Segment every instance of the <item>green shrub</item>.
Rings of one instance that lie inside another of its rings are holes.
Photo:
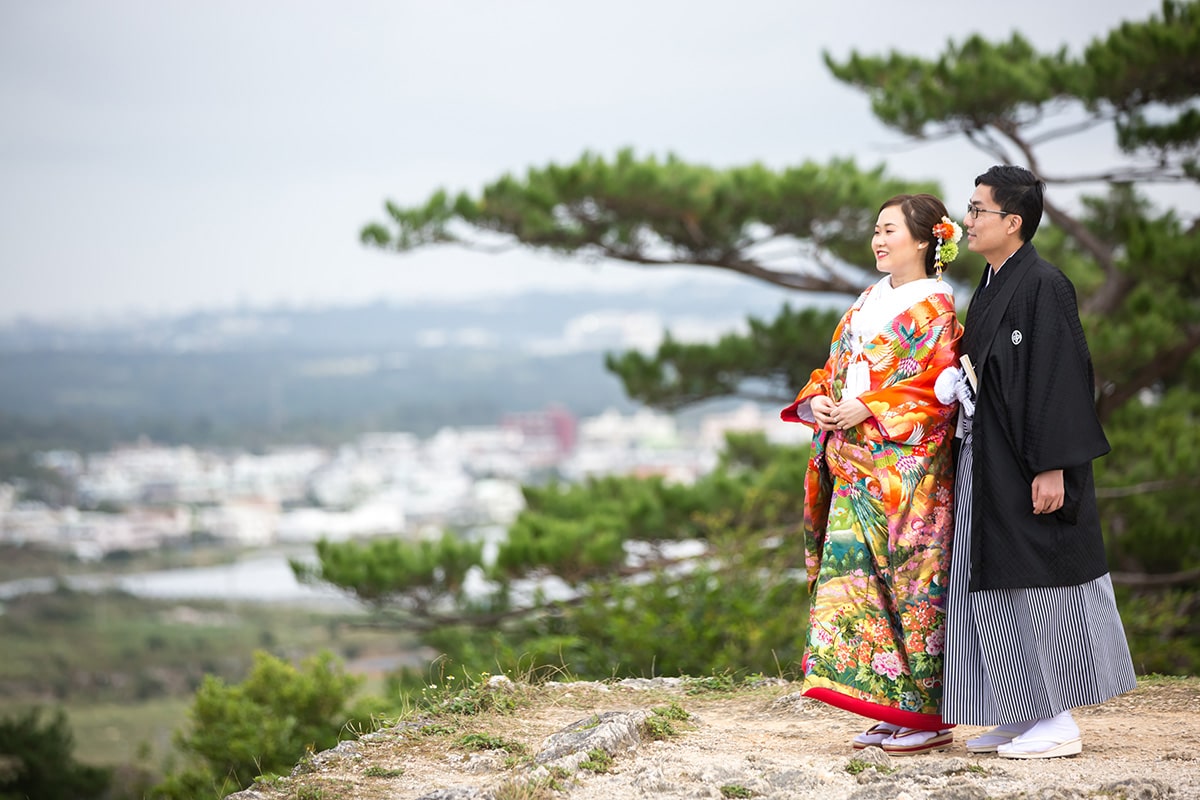
[[[156,797],[181,799],[198,796],[186,793],[199,786],[234,784],[234,791],[249,786],[256,776],[274,772],[287,774],[306,752],[325,750],[336,744],[347,720],[343,711],[361,680],[346,674],[328,651],[305,661],[300,670],[266,653],[258,652],[250,676],[242,684],[230,686],[214,676],[205,677],[190,712],[190,728],[177,736],[177,746],[194,760],[177,776],[170,776],[156,790]]]

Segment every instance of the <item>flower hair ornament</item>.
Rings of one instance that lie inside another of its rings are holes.
[[[962,233],[961,228],[953,221],[949,217],[943,216],[940,222],[932,227],[932,232],[937,241],[934,255],[935,259],[934,265],[938,280],[942,280],[942,273],[945,265],[955,260],[959,252],[957,242],[961,239]]]

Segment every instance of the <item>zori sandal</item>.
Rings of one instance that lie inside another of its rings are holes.
[[[1014,738],[1011,742],[998,746],[997,755],[1003,758],[1036,759],[1054,758],[1077,755],[1083,750],[1080,731],[1069,710],[1052,718],[1039,721],[1024,733]]]
[[[856,750],[861,750],[871,746],[879,746],[887,739],[900,729],[900,726],[883,722],[878,722],[866,731],[854,737],[852,746]]]
[[[1019,737],[1010,743],[998,747],[997,754],[1003,758],[1032,759],[1042,759],[1072,756],[1082,753],[1082,742],[1081,737],[1075,737],[1064,741],[1046,738],[1033,738]]]
[[[910,756],[930,752],[948,750],[953,740],[953,732],[949,729],[939,731],[907,728],[902,728],[883,742],[880,746],[888,754],[894,756]]]

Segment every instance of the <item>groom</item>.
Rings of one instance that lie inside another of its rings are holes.
[[[963,438],[956,482],[956,525],[948,602],[943,719],[948,723],[997,727],[967,742],[968,751],[1010,758],[1048,758],[1081,753],[1082,739],[1070,709],[1099,703],[1135,687],[1134,674],[1107,567],[1092,474],[1092,461],[1110,450],[1095,410],[1093,366],[1078,313],[1074,287],[1062,272],[1040,257],[1032,242],[1042,217],[1045,186],[1029,169],[996,165],[977,178],[964,221],[968,248],[989,262],[970,303],[960,348],[974,366],[977,380],[974,412]]]

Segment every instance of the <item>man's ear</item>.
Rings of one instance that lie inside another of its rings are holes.
[[[1011,213],[1004,218],[1008,225],[1007,234],[1017,234],[1019,235],[1023,225],[1023,219],[1019,214]]]

